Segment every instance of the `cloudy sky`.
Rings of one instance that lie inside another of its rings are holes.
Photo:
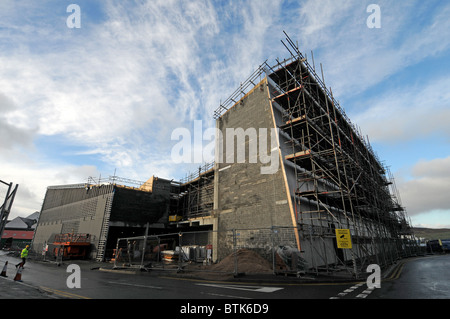
[[[146,1],[86,0],[0,0],[0,181],[19,183],[19,190],[10,217],[26,216],[41,208],[47,185],[87,182],[88,177],[107,177],[112,175],[144,181],[153,175],[171,179],[180,179],[199,164],[183,165],[172,162],[171,151],[176,141],[171,139],[172,131],[181,127],[192,129],[194,121],[201,120],[204,129],[214,126],[213,112],[262,62],[289,57],[282,43],[284,29],[307,56],[313,51],[316,65],[322,62],[326,82],[350,118],[370,140],[375,151],[394,175],[401,198],[414,226],[450,227],[450,124],[450,3],[446,1],[322,0],[195,1],[159,0]],[[370,3],[380,7],[380,28],[368,28],[367,21],[374,11],[366,12]],[[70,3],[80,7],[80,20],[76,20],[75,11],[67,10]],[[69,28],[79,21],[79,28]]]

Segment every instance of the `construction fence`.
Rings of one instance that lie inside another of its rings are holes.
[[[237,229],[219,232],[215,231],[182,232],[169,234],[123,238],[118,239],[113,259],[114,268],[129,268],[154,269],[211,272],[236,275],[242,273],[274,273],[277,269],[281,272],[303,273],[307,270],[306,263],[301,257],[296,245],[295,237],[293,228],[269,228],[267,229]]]
[[[344,260],[337,258],[324,257],[319,248],[311,246],[301,235],[300,239],[306,244],[302,247],[297,246],[298,229],[291,227],[274,227],[260,229],[236,229],[225,231],[212,231],[182,232],[169,234],[122,238],[118,239],[112,260],[115,268],[155,269],[192,272],[208,272],[238,275],[242,273],[249,274],[289,274],[299,276],[308,273],[317,273],[320,269],[327,272],[345,269],[353,273],[355,259]],[[320,266],[319,260],[327,260]],[[310,257],[314,254],[315,258]]]

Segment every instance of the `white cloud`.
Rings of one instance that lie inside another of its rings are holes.
[[[397,179],[397,186],[401,195],[401,199],[403,204],[407,210],[409,215],[414,215],[431,212],[439,210],[446,211],[450,211],[450,198],[447,192],[450,188],[450,156],[445,158],[439,158],[426,161],[424,160],[417,162],[411,170],[412,178],[408,179],[403,178]]]
[[[299,21],[304,38],[312,42],[313,40],[317,45],[319,41],[329,40],[330,34],[327,29],[334,28],[336,24],[340,24],[343,20],[348,18],[353,10],[352,10],[351,6],[358,2],[346,1],[341,1],[326,0],[322,1],[304,1],[299,11]]]
[[[400,2],[384,1],[377,2],[381,9],[381,19],[382,23],[380,29],[369,29],[366,24],[366,20],[370,13],[365,12],[367,7],[372,2],[355,0],[341,1],[318,1],[310,0],[302,3],[299,13],[299,26],[296,30],[301,46],[310,57],[309,50],[314,50],[316,69],[320,71],[319,61],[323,64],[327,86],[332,86],[333,92],[339,96],[354,96],[379,83],[390,76],[427,58],[436,56],[450,50],[450,22],[448,18],[450,11],[450,5],[444,4],[438,11],[434,9],[431,18],[427,13],[425,22],[421,15],[422,11],[430,8],[431,4],[424,4],[418,5],[417,1]]]
[[[438,210],[424,213],[411,216],[411,220],[413,227],[436,228],[450,228],[450,224],[448,221],[448,217],[450,213],[450,210]]]
[[[57,185],[63,185],[87,182],[88,176],[98,177],[100,172],[93,166],[60,165],[53,163],[39,163],[16,159],[16,162],[8,162],[2,161],[1,180],[8,183],[12,182],[14,185],[18,184],[18,190],[12,208],[9,219],[19,216],[26,216],[40,209],[48,186]]]
[[[12,54],[0,54],[1,64],[5,66],[0,84],[5,93],[15,99],[20,109],[9,115],[9,120],[25,127],[39,127],[39,134],[67,136],[71,143],[81,143],[103,155],[106,161],[115,161],[117,166],[137,164],[133,154],[153,151],[153,143],[158,148],[168,147],[171,129],[180,125],[187,119],[194,119],[201,106],[192,81],[194,76],[205,72],[200,59],[201,51],[198,40],[205,36],[210,38],[217,33],[216,16],[213,8],[209,2],[184,3],[172,1],[153,1],[132,6],[111,0],[105,7],[107,18],[104,24],[82,26],[82,35],[71,33],[71,37],[61,41],[41,38],[48,46],[55,46],[56,50],[35,54],[27,50],[17,51]],[[22,28],[29,44],[33,35],[27,33],[27,28]],[[61,28],[60,36],[68,31]]]
[[[447,77],[433,78],[408,87],[400,89],[396,88],[386,93],[378,95],[375,99],[366,102],[369,108],[363,112],[352,116],[352,121],[362,127],[364,132],[370,136],[371,141],[381,142],[391,144],[414,140],[418,138],[424,138],[434,135],[444,137],[450,143],[450,127],[447,122],[450,117],[450,91],[447,89],[450,85],[450,79]]]
[[[18,126],[15,123],[8,120],[8,116],[17,108],[13,101],[5,95],[0,92],[0,137],[1,135],[0,144],[0,150],[4,153],[10,152],[18,146],[29,148],[32,146],[32,141],[37,129],[31,129]]]
[[[278,10],[279,2],[253,3],[247,6],[224,5],[221,12],[209,1],[186,2],[182,1],[150,1],[130,4],[112,0],[103,4],[104,19],[99,24],[84,18],[80,29],[69,30],[65,25],[65,6],[61,7],[61,17],[53,10],[40,10],[43,4],[24,3],[21,7],[13,7],[13,2],[2,2],[2,27],[9,32],[0,33],[0,46],[7,44],[0,54],[0,86],[2,90],[2,100],[9,109],[1,119],[4,131],[18,140],[10,145],[31,144],[34,136],[57,136],[60,143],[66,142],[65,157],[93,156],[117,169],[119,176],[141,180],[153,175],[170,178],[187,173],[170,163],[171,133],[175,127],[189,127],[192,120],[201,119],[213,126],[212,114],[221,99],[225,99],[254,68],[263,61],[265,37],[271,24],[273,9]],[[100,168],[61,164],[58,159],[45,159],[45,149],[27,149],[3,154],[2,176],[20,184],[25,193],[37,197],[24,205],[26,195],[20,195],[16,204],[21,211],[30,206],[38,204],[48,185],[84,181],[89,170],[99,174]],[[219,15],[231,9],[236,21],[223,20]],[[238,22],[243,28],[229,34],[227,27]],[[71,145],[77,146],[77,151],[69,151]],[[16,161],[17,156],[23,156],[23,161]],[[81,5],[82,14],[88,14]]]

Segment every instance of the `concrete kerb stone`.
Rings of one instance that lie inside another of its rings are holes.
[[[383,271],[382,272],[381,278],[382,280],[386,280],[390,278],[395,272],[403,263],[403,261],[400,261],[398,260]]]
[[[399,276],[402,266],[406,263],[412,260],[419,258],[424,258],[431,257],[428,255],[420,255],[416,256],[412,256],[408,257],[400,258],[397,260],[395,262],[382,272],[382,280],[386,280],[395,279]]]

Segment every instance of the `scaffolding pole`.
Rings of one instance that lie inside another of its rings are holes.
[[[294,196],[298,221],[303,240],[309,242],[313,265],[317,273],[322,266],[328,271],[333,268],[344,266],[358,278],[359,273],[366,271],[367,264],[376,263],[383,266],[393,263],[401,255],[406,255],[405,246],[402,242],[404,237],[413,235],[405,217],[406,213],[400,202],[392,174],[383,166],[370,145],[368,138],[364,138],[358,128],[352,124],[334,97],[331,90],[326,88],[322,65],[320,78],[287,34],[286,42],[282,42],[290,54],[290,58],[265,68],[270,81],[271,100],[281,109],[282,119],[279,127],[287,138],[287,144],[291,153],[286,155],[284,159],[292,164],[295,173],[296,185]],[[353,247],[344,251],[330,245],[334,241],[333,229],[345,228],[351,231]]]

